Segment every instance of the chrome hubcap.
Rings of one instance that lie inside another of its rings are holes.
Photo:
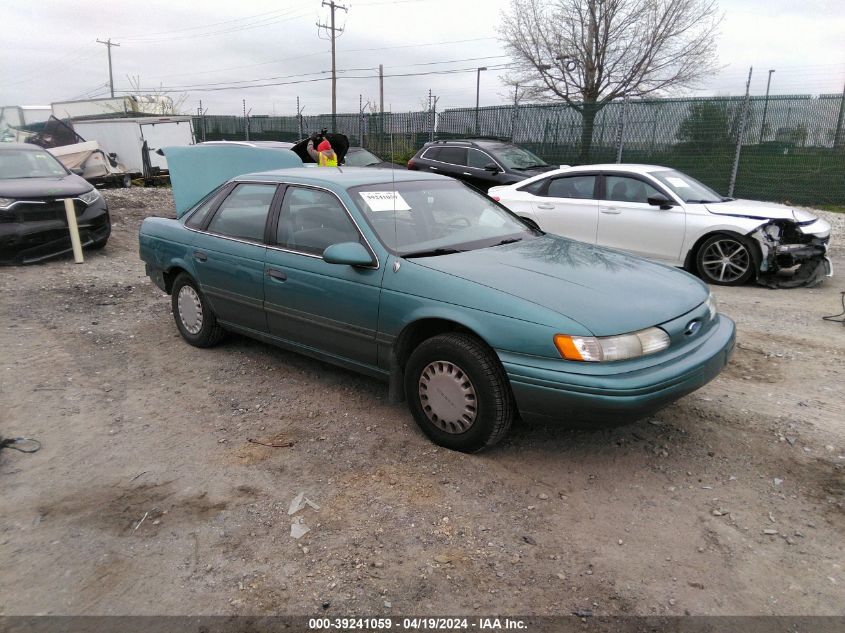
[[[193,335],[198,334],[202,327],[203,323],[203,316],[201,300],[194,288],[189,285],[185,285],[180,289],[177,302],[180,321],[187,332]]]
[[[751,264],[750,254],[745,246],[734,240],[726,239],[713,242],[704,252],[702,258],[702,266],[709,278],[723,282],[730,282],[738,280],[747,273]]]
[[[452,434],[465,433],[475,422],[477,412],[476,394],[475,389],[467,374],[456,365],[448,361],[434,361],[424,368],[419,378],[419,396],[422,407],[429,420],[442,431]]]

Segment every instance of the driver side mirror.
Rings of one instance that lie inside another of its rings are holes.
[[[668,198],[664,195],[659,193],[657,193],[647,198],[648,205],[657,206],[662,210],[666,210],[674,206],[674,203]]]
[[[322,258],[326,263],[356,266],[372,266],[374,262],[371,254],[363,245],[358,242],[344,242],[328,246],[323,252]]]
[[[500,169],[497,165],[493,163],[488,163],[490,164],[485,165],[483,169],[488,172],[492,173],[494,175],[500,173]]]

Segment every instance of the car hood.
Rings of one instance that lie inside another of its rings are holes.
[[[578,322],[597,336],[625,333],[664,323],[692,310],[706,300],[709,291],[703,283],[687,273],[615,251],[551,235],[545,236],[516,243],[442,256],[413,259],[417,264],[496,289],[544,307]]]
[[[33,178],[0,179],[0,198],[29,198],[48,197],[53,198],[72,197],[91,190],[92,186],[88,181],[74,174],[69,174],[65,176]]]
[[[792,220],[800,223],[812,221],[817,218],[810,213],[802,210],[794,209],[786,205],[775,203],[738,199],[725,202],[708,204],[704,205],[709,212],[718,215],[736,216],[753,218],[779,220]]]

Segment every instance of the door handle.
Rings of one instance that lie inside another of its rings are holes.
[[[287,275],[283,271],[271,268],[267,268],[267,275],[273,279],[283,282],[287,280]]]
[[[554,209],[556,205],[547,203],[542,203],[544,204],[538,204],[537,207],[541,209]]]
[[[471,176],[472,174],[469,172],[463,172],[462,174],[467,176]]]
[[[200,251],[195,251],[193,254],[195,259],[200,262],[204,262],[208,259],[206,254]]]
[[[436,171],[438,170],[438,168],[433,166],[429,166],[429,169]]]
[[[614,207],[609,207],[601,209],[601,213],[606,214],[621,214],[621,210],[618,209]]]

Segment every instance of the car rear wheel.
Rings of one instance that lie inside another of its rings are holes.
[[[447,448],[464,452],[474,452],[493,445],[507,434],[515,415],[515,408],[510,388],[503,370],[493,352],[474,337],[463,334],[450,333],[433,337],[420,344],[409,357],[405,373],[405,391],[410,410],[421,430],[434,442]]]
[[[189,343],[197,347],[210,347],[216,344],[222,339],[224,332],[217,322],[216,317],[198,287],[190,276],[184,273],[179,275],[173,283],[171,295],[172,301],[172,310],[176,324],[183,338]]]
[[[702,279],[709,283],[719,285],[740,285],[749,280],[754,273],[756,265],[750,247],[746,241],[739,237],[725,234],[719,234],[706,239],[699,249],[696,258],[697,269]]]

